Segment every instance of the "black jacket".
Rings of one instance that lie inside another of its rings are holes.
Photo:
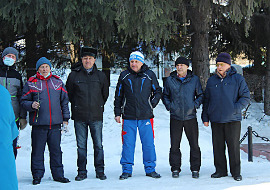
[[[103,120],[103,115],[105,102],[106,102],[109,95],[109,83],[107,78],[105,74],[97,69],[96,65],[94,63],[93,70],[88,74],[86,70],[82,64],[78,64],[78,66],[72,69],[72,71],[69,75],[67,81],[66,86],[68,93],[69,99],[71,103],[72,119],[80,121],[97,120]]]
[[[201,84],[199,79],[195,74],[194,76],[190,70],[189,69],[186,77],[182,82],[178,76],[176,71],[172,72],[171,74],[166,80],[163,91],[163,102],[167,110],[170,111],[170,117],[177,120],[189,120],[195,118],[196,118],[196,109],[202,104],[203,98],[203,92]]]
[[[149,69],[147,65],[143,64],[140,71],[138,73],[134,72],[129,66],[128,70],[123,71],[120,75],[118,81],[115,94],[114,108],[115,116],[120,116],[122,115],[123,119],[135,120],[139,120],[150,119],[154,117],[153,113],[153,109],[158,103],[162,95],[161,87],[159,85],[156,77],[154,73]]]
[[[20,101],[22,94],[23,84],[21,74],[17,71],[15,69],[15,65],[9,67],[9,66],[4,65],[3,61],[0,58],[0,84],[4,86],[9,92],[11,96],[12,104],[16,120],[20,118],[21,118],[25,119],[27,114],[26,110],[23,109],[20,105]]]

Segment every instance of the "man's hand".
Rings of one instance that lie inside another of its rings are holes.
[[[27,120],[25,119],[19,119],[19,126],[20,130],[23,130],[27,125]]]
[[[115,120],[117,123],[121,123],[121,117],[120,116],[116,116],[115,119]]]
[[[40,105],[38,102],[34,101],[32,104],[32,108],[35,109],[39,109]]]
[[[204,126],[208,127],[209,126],[209,122],[203,122]]]

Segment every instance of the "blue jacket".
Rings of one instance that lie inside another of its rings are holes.
[[[170,117],[174,119],[183,121],[185,120],[189,120],[195,118],[196,118],[196,109],[202,104],[203,98],[203,92],[201,84],[199,79],[195,74],[194,76],[190,70],[189,69],[186,77],[182,82],[178,76],[176,71],[172,72],[168,78],[166,79],[163,91],[163,102],[167,110],[170,111]]]
[[[16,172],[15,157],[14,158],[13,148],[12,143],[13,145],[13,141],[18,135],[18,130],[17,126],[15,122],[15,117],[11,101],[11,97],[7,89],[1,85],[0,86],[0,98],[1,96],[0,106],[3,110],[0,113],[0,169],[0,189],[7,190],[17,190],[18,188],[18,184]]]
[[[162,90],[158,83],[156,76],[153,71],[149,70],[147,65],[143,64],[140,71],[137,73],[133,71],[130,67],[124,71],[120,74],[115,93],[114,110],[115,116],[120,116],[122,115],[123,119],[134,120],[141,120],[150,119],[154,117],[153,113],[153,109],[158,103],[161,98],[162,94]]]
[[[250,92],[246,83],[244,77],[237,73],[236,68],[232,67],[226,74],[225,78],[221,78],[219,75],[215,74],[209,78],[206,88],[205,92],[205,96],[203,105],[202,120],[204,122],[226,123],[236,121],[241,121],[242,117],[241,110],[249,104],[250,100]]]
[[[68,106],[69,101],[67,92],[65,87],[63,83],[60,78],[54,75],[51,75],[45,79],[45,78],[37,72],[36,76],[30,77],[28,81],[25,85],[23,91],[23,95],[21,99],[21,103],[24,108],[29,112],[29,121],[30,125],[37,126],[47,126],[50,128],[56,125],[58,126],[64,122],[62,121],[68,121],[70,117],[70,114]],[[35,100],[40,103],[40,108],[37,110],[32,108],[32,104]]]

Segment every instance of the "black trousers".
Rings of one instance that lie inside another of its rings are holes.
[[[171,171],[177,170],[181,171],[181,156],[180,145],[182,137],[183,129],[184,129],[186,135],[189,142],[190,148],[190,170],[193,171],[198,171],[200,170],[201,162],[201,152],[198,143],[198,134],[199,136],[198,127],[198,123],[196,118],[189,120],[184,121],[176,120],[171,118],[170,121],[170,131],[171,145],[169,159],[170,164],[171,168]]]
[[[31,166],[31,169],[33,178],[37,178],[38,177],[42,178],[45,172],[44,161],[44,154],[46,142],[48,145],[48,147],[50,159],[50,167],[52,175],[54,179],[59,178],[64,176],[63,166],[62,161],[62,153],[60,145],[61,141],[61,136],[60,125],[59,128],[45,129],[39,128],[38,126],[36,127],[32,127],[32,135],[31,133],[32,141]]]
[[[224,174],[227,174],[227,162],[225,153],[226,149],[225,143],[226,143],[228,150],[230,169],[230,173],[234,176],[240,175],[241,171],[240,162],[240,146],[239,142],[241,129],[241,124],[240,120],[235,122],[225,123],[211,123],[212,133],[212,138],[214,157],[214,163],[216,170],[216,172]]]

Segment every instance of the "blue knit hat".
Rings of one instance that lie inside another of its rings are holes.
[[[231,65],[231,58],[230,54],[229,54],[225,52],[224,53],[220,53],[217,57],[216,59],[216,63],[219,62],[223,62],[228,64]]]
[[[142,62],[143,64],[144,62],[144,56],[141,52],[137,51],[133,52],[130,54],[129,61],[133,60],[137,60]]]
[[[36,66],[36,70],[38,70],[41,65],[44,64],[48,64],[50,67],[51,69],[52,66],[49,60],[45,57],[42,57],[37,61]]]
[[[7,55],[10,54],[14,54],[16,56],[16,60],[20,59],[19,58],[18,56],[18,52],[15,48],[11,47],[8,47],[6,48],[5,48],[2,54],[2,58]]]

